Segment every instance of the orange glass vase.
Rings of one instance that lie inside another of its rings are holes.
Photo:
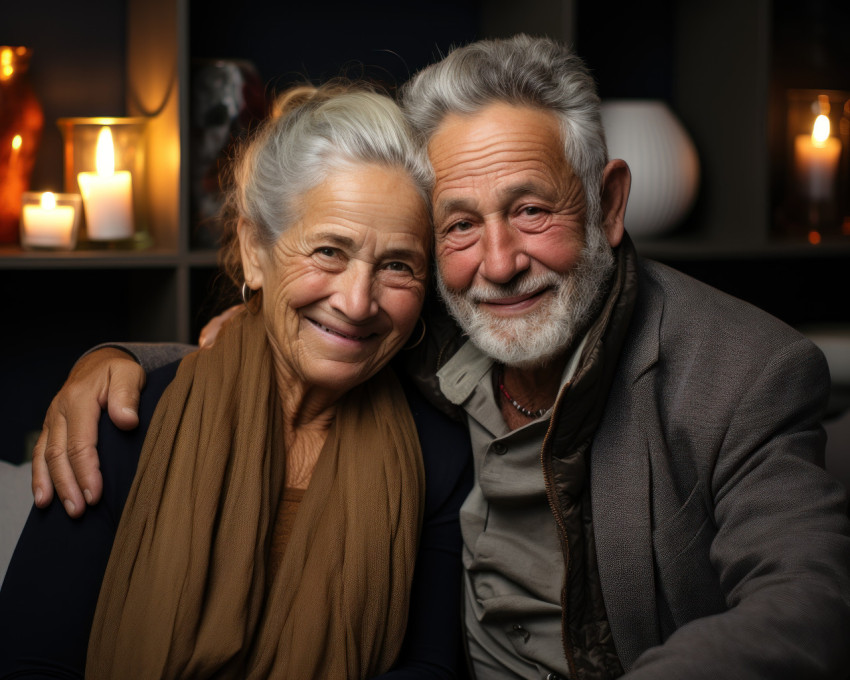
[[[16,243],[19,238],[19,223],[21,211],[22,194],[29,189],[29,183],[43,127],[44,118],[42,108],[29,82],[28,69],[31,51],[24,47],[14,47],[0,46],[0,243]]]

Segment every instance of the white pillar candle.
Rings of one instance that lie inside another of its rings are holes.
[[[829,119],[824,115],[819,115],[815,123],[812,135],[800,135],[795,138],[795,166],[803,193],[812,201],[825,201],[833,199],[835,180],[841,149],[841,143],[839,139],[829,136]]]
[[[69,248],[73,247],[72,240],[75,217],[74,207],[65,205],[57,206],[55,196],[52,192],[44,192],[41,197],[41,205],[24,205],[22,213],[23,242],[28,246]]]
[[[98,136],[96,156],[96,172],[79,172],[78,178],[85,209],[87,232],[89,240],[118,240],[132,238],[134,230],[132,208],[132,181],[130,171],[114,171],[114,150],[111,132],[108,127],[103,127]]]

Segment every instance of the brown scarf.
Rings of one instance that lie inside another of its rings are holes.
[[[285,461],[279,400],[270,351],[261,316],[242,314],[227,328],[213,348],[187,356],[156,408],[109,560],[90,637],[86,678],[164,678],[197,677],[249,678],[366,678],[388,670],[398,655],[404,635],[424,498],[424,471],[414,423],[399,383],[388,369],[347,394],[339,403],[335,420],[315,468],[274,583],[267,578],[270,545],[284,482]]]

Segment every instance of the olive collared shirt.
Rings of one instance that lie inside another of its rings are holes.
[[[465,409],[472,442],[475,467],[475,484],[459,513],[463,539],[465,622],[470,657],[477,677],[489,679],[567,677],[569,672],[563,650],[560,601],[564,575],[564,562],[556,525],[547,501],[541,463],[541,451],[551,412],[512,432],[503,420],[493,387],[492,372],[494,362],[468,341],[437,374],[442,392],[451,401]],[[582,342],[569,361],[561,379],[561,389],[571,379],[581,353]]]

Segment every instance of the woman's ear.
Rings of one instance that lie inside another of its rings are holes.
[[[237,232],[244,276],[246,284],[253,290],[260,290],[263,286],[263,273],[261,265],[262,259],[261,249],[257,242],[256,230],[245,220],[240,218],[237,224]]]
[[[616,247],[620,242],[624,233],[624,220],[629,193],[631,180],[630,171],[625,161],[620,159],[614,159],[607,164],[603,172],[601,205],[602,211],[602,225],[609,243],[612,247]]]

